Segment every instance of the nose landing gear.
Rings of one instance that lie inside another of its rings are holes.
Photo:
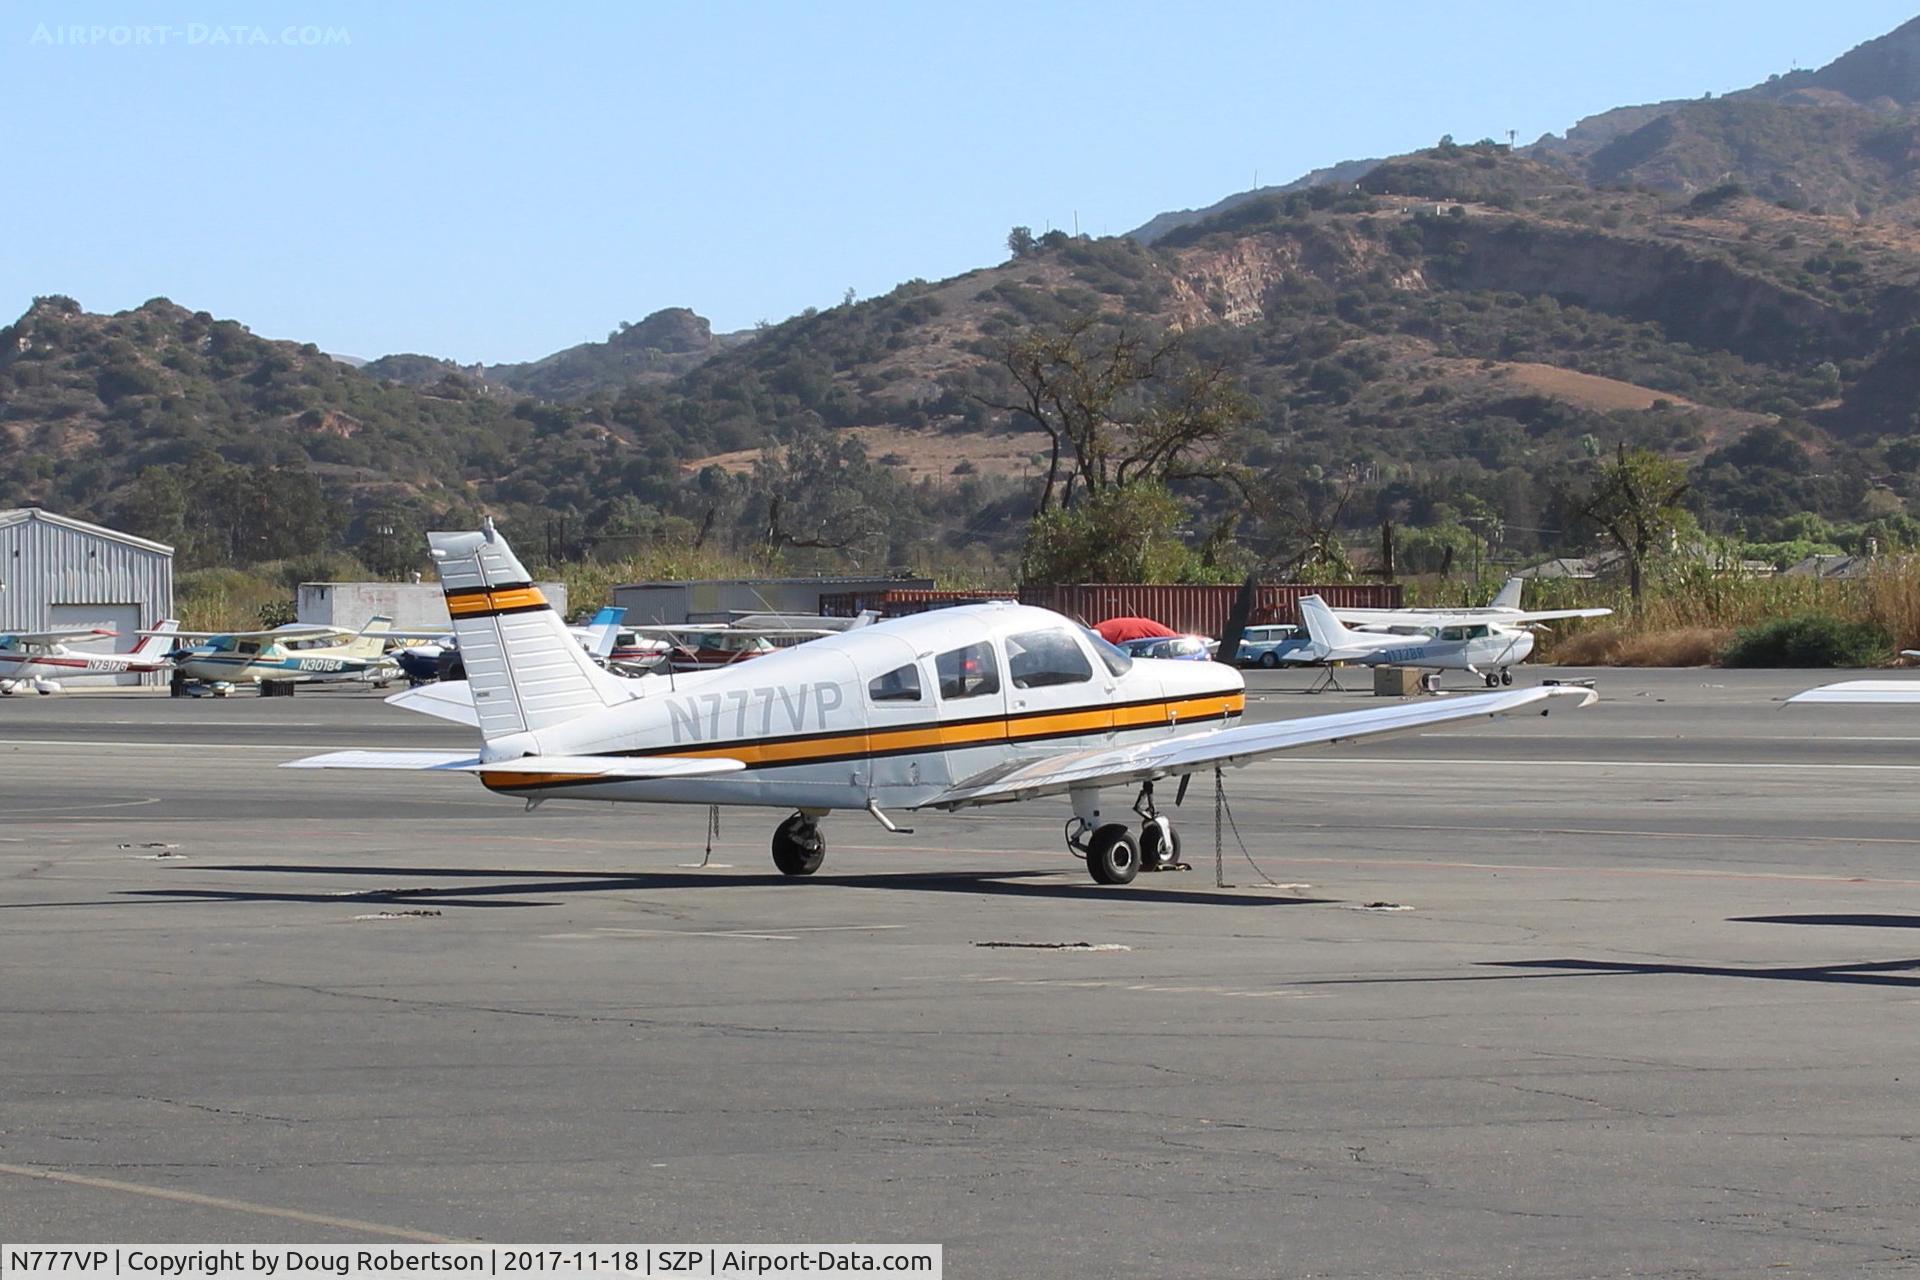
[[[796,813],[780,824],[773,835],[771,848],[774,864],[786,876],[804,876],[813,874],[823,863],[827,847],[817,820],[818,814]]]

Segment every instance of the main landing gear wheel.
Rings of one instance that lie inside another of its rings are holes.
[[[1503,669],[1500,673],[1500,683],[1504,686],[1511,686],[1514,682],[1510,669]]]
[[[1483,676],[1484,683],[1487,688],[1495,688],[1500,686],[1500,674],[1489,672]]]
[[[780,824],[773,836],[771,847],[774,862],[779,871],[788,876],[812,875],[822,865],[826,852],[826,843],[816,820],[805,814],[796,813]]]
[[[1181,843],[1179,834],[1170,821],[1163,818],[1157,818],[1144,823],[1139,838],[1139,848],[1143,870],[1154,871],[1176,868],[1180,861]]]
[[[1089,840],[1086,853],[1087,867],[1094,880],[1102,884],[1119,885],[1130,883],[1140,870],[1141,858],[1139,847],[1124,824],[1112,823],[1096,828]]]

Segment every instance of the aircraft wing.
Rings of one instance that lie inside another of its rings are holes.
[[[353,750],[329,753],[281,764],[286,768],[356,769],[460,772],[502,776],[506,784],[535,785],[535,780],[549,781],[606,780],[674,778],[734,772],[744,769],[743,761],[727,758],[532,755],[504,761],[485,762],[470,752]]]
[[[258,639],[305,639],[323,636],[351,636],[357,634],[353,629],[317,625],[304,627],[286,627],[270,629],[214,631],[140,630],[137,634],[144,636],[160,635],[185,640],[207,640],[219,638]]]
[[[1000,766],[964,781],[919,807],[950,809],[1060,794],[1076,787],[1122,785],[1245,763],[1257,757],[1294,749],[1337,744],[1417,730],[1444,723],[1536,710],[1545,715],[1554,705],[1577,709],[1598,700],[1591,689],[1564,686],[1518,689],[1301,718],[1269,724],[1243,726],[1133,746],[1072,752]]]
[[[1920,681],[1872,680],[1856,680],[1827,685],[1804,691],[1787,699],[1787,704],[1873,704],[1892,705],[1920,703]]]
[[[1610,616],[1613,611],[1605,606],[1579,609],[1511,611],[1484,608],[1400,610],[1361,609],[1334,609],[1335,617],[1351,625],[1371,627],[1402,624],[1424,628],[1483,624],[1512,626],[1563,619]]]
[[[41,647],[65,643],[116,637],[118,632],[101,629],[86,629],[74,631],[20,632],[0,633],[0,637],[6,638],[21,646]]]

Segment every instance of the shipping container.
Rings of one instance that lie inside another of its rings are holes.
[[[628,609],[626,620],[630,625],[673,625],[723,623],[745,614],[772,613],[791,615],[828,614],[822,603],[827,597],[904,588],[932,588],[932,579],[892,576],[694,580],[623,584],[615,588],[612,603]]]
[[[1051,609],[1091,626],[1114,617],[1133,616],[1150,618],[1179,632],[1221,637],[1241,588],[1235,585],[1121,584],[1055,584],[1024,587],[1019,594],[1020,602]],[[1279,583],[1258,585],[1250,624],[1298,623],[1296,604],[1301,597],[1318,594],[1333,608],[1401,608],[1402,590],[1398,583],[1324,584]]]
[[[880,590],[856,591],[822,594],[819,599],[819,611],[822,616],[851,618],[871,609],[884,618],[901,617],[946,607],[997,600],[1014,600],[1017,594],[1011,591],[969,591],[894,587]]]

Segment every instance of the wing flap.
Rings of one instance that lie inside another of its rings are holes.
[[[1458,697],[1238,727],[1132,746],[1074,752],[1001,766],[960,783],[922,806],[949,809],[1058,794],[1082,786],[1121,785],[1230,765],[1283,751],[1336,744],[1414,731],[1436,725],[1483,717],[1494,718],[1527,710],[1545,713],[1554,706],[1583,707],[1598,699],[1593,690],[1574,687],[1540,687]]]

